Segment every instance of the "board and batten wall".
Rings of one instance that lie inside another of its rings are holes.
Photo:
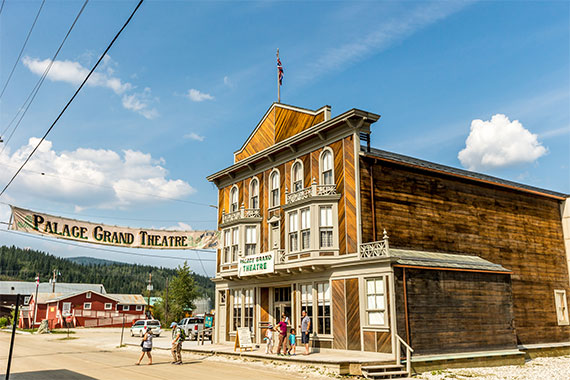
[[[514,317],[518,344],[528,344],[570,341],[570,326],[558,326],[553,290],[560,289],[570,295],[570,284],[562,225],[561,202],[553,198],[466,179],[369,157],[361,157],[360,165],[362,217],[362,242],[379,241],[382,237],[382,229],[387,229],[391,247],[460,254],[475,255],[511,270]]]

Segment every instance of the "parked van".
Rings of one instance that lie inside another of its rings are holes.
[[[160,321],[156,320],[137,320],[132,326],[130,330],[131,332],[131,337],[136,335],[142,337],[146,332],[148,328],[152,329],[152,334],[157,337],[162,333]]]
[[[189,340],[198,340],[198,335],[204,328],[204,320],[205,320],[203,316],[193,316],[195,317],[183,318],[179,323],[179,327],[183,329],[185,333]],[[207,329],[204,334],[206,338],[211,340],[211,329]]]

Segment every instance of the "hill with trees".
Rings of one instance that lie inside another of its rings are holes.
[[[164,290],[167,278],[171,279],[178,273],[175,269],[145,265],[129,264],[100,259],[80,258],[64,259],[44,252],[28,249],[24,249],[13,246],[0,246],[0,280],[35,281],[36,274],[39,273],[41,282],[47,282],[52,276],[52,271],[57,270],[60,274],[57,279],[58,282],[83,283],[102,283],[108,293],[140,293],[146,296],[146,288],[148,281],[149,273],[152,273],[153,295],[157,295]],[[192,272],[192,277],[197,288],[198,296],[214,298],[214,284],[209,278]]]

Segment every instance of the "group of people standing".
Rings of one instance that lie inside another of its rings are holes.
[[[275,327],[270,324],[267,328],[264,340],[266,341],[266,353],[268,354],[273,353],[273,332],[275,331],[279,332],[279,338],[277,346],[277,355],[296,355],[296,343],[297,341],[296,330],[292,327],[288,333],[289,321],[289,317],[283,314],[279,323]],[[305,347],[304,355],[309,355],[309,345],[311,321],[304,309],[302,312],[301,324],[298,326],[301,330],[301,342]]]

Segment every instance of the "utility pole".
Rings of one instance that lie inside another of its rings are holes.
[[[149,273],[149,281],[147,286],[148,294],[148,302],[147,317],[150,317],[151,313],[150,312],[150,304],[151,292],[153,288],[152,283],[152,273]]]
[[[17,323],[19,319],[19,310],[20,294],[17,294],[13,324],[8,358],[5,380],[9,380],[11,363],[12,359],[13,349],[16,329],[17,327]]]
[[[52,293],[55,293],[55,286],[57,279],[57,269],[54,269],[53,271],[52,288]]]
[[[165,307],[165,320],[167,324],[168,322],[168,289],[169,285],[168,276],[166,279],[165,297],[164,303]]]
[[[38,292],[40,281],[39,273],[37,273],[36,280],[36,289],[34,299],[34,310],[32,322],[32,326],[29,326],[33,329],[35,326],[36,317],[37,313],[37,307],[38,301],[37,303]]]

